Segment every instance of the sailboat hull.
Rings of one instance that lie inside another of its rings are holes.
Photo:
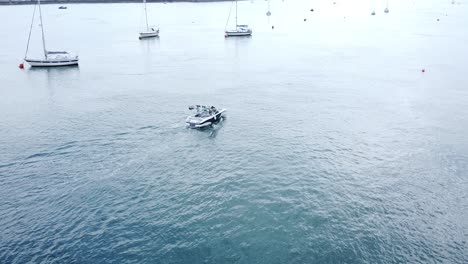
[[[139,33],[139,37],[140,39],[145,38],[158,37],[159,35],[159,29],[158,31],[148,32],[141,32]]]
[[[250,36],[252,35],[252,31],[250,30],[248,31],[226,31],[226,36]]]
[[[48,67],[67,66],[78,65],[78,59],[62,60],[39,60],[25,59],[25,61],[29,63],[31,66],[32,67]]]

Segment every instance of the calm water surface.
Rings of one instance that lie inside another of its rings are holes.
[[[373,1],[313,1],[272,1],[270,18],[266,17],[267,1],[240,2],[239,22],[251,24],[255,34],[250,38],[226,39],[222,36],[231,3],[191,3],[149,4],[150,23],[161,26],[161,38],[139,41],[136,34],[143,22],[141,4],[77,4],[60,11],[57,5],[42,6],[48,48],[76,51],[80,56],[80,67],[49,69],[17,69],[24,53],[33,6],[1,6],[0,16],[0,263],[468,263],[468,78],[466,66],[468,59],[468,7],[464,1],[390,1],[390,14],[383,14],[384,0],[376,4],[377,16],[370,16]],[[186,130],[184,124],[189,104],[210,104],[229,109],[226,122],[206,131]],[[35,24],[30,55],[40,54],[39,26]]]

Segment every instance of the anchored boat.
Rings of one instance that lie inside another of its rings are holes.
[[[78,63],[78,56],[75,56],[65,51],[46,51],[45,55],[46,54],[44,59],[33,59],[25,58],[25,61],[29,63],[32,66],[40,67],[63,66],[77,65]]]
[[[230,13],[226,24],[225,35],[226,37],[233,36],[251,36],[252,34],[252,29],[250,29],[248,25],[239,25],[238,22],[238,5],[237,0],[235,2],[235,8],[236,12],[235,16],[236,28],[234,29],[227,29],[227,26],[229,22],[230,15]]]
[[[78,61],[79,61],[78,57],[66,51],[49,51],[46,49],[46,45],[44,29],[44,24],[43,24],[40,0],[38,0],[37,4],[34,8],[32,20],[28,39],[25,56],[24,60],[30,64],[31,66],[48,67],[63,66],[78,65]],[[36,8],[38,8],[39,12],[40,23],[41,31],[44,56],[43,58],[27,58],[27,54],[28,52],[32,29],[33,27]]]
[[[159,35],[159,28],[150,27],[148,23],[147,8],[146,0],[143,0],[145,16],[146,28],[145,30],[139,33],[139,39],[147,38],[152,37],[158,37]]]
[[[226,33],[227,36],[248,36],[252,35],[252,31],[249,27],[248,25],[237,25],[236,30],[227,30]]]

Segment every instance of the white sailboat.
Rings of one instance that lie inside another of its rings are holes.
[[[388,9],[389,4],[389,0],[387,0],[386,7],[384,10],[385,13],[389,13],[389,7]]]
[[[26,51],[24,60],[32,66],[48,67],[63,66],[78,65],[78,61],[79,61],[78,57],[68,52],[64,51],[48,51],[46,48],[46,44],[44,31],[44,27],[41,10],[40,0],[38,0],[37,4],[34,8],[32,20],[28,39]],[[32,29],[34,22],[36,7],[38,7],[39,13],[41,31],[44,56],[44,58],[36,58],[38,59],[28,58],[27,56]]]
[[[159,35],[159,28],[150,27],[148,23],[147,11],[147,7],[146,0],[143,0],[145,16],[146,28],[145,30],[139,33],[139,39],[153,37],[158,37]]]
[[[252,35],[252,29],[250,29],[248,25],[239,25],[238,22],[238,2],[237,0],[235,1],[236,11],[235,21],[236,23],[236,27],[235,29],[231,29],[229,30],[225,29],[225,35],[226,37],[233,36],[248,36]],[[227,27],[228,22],[229,24],[230,13],[226,25],[226,29]]]
[[[268,0],[268,11],[266,13],[267,16],[271,16],[270,5],[270,0]]]

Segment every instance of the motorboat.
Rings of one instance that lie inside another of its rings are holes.
[[[42,67],[65,66],[78,65],[79,60],[78,56],[77,56],[65,51],[46,51],[45,53],[45,57],[41,59],[35,59],[25,58],[26,63],[27,62],[32,66]]]
[[[209,126],[218,123],[224,119],[224,114],[226,109],[219,110],[213,106],[196,105],[192,106],[189,106],[189,110],[196,112],[194,115],[190,116],[186,119],[186,123],[187,127],[192,128],[201,128]]]
[[[57,9],[67,9],[67,7],[65,6],[61,6]]]

